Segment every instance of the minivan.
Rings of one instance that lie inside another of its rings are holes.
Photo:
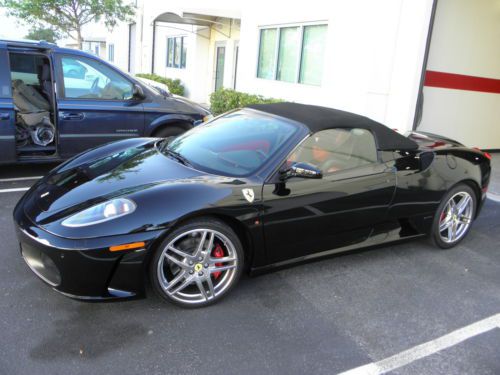
[[[165,137],[177,135],[212,117],[207,109],[182,97],[174,96],[164,90],[133,77],[94,55],[77,50],[62,48],[44,41],[18,41],[0,40],[0,164],[60,161],[66,159],[87,149],[116,140],[134,137]]]

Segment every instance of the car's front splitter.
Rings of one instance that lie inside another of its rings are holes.
[[[69,297],[83,300],[92,301],[133,298],[144,296],[145,267],[144,262],[156,241],[163,234],[160,230],[99,238],[83,239],[72,239],[62,238],[49,233],[33,225],[25,216],[24,218],[15,218],[16,224],[16,230],[19,241],[22,256],[32,271],[47,284],[57,291]],[[144,246],[128,250],[110,251],[110,247],[129,244],[136,244],[143,242]]]

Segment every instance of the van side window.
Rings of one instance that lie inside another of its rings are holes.
[[[111,68],[95,60],[83,57],[66,56],[61,58],[64,82],[64,98],[85,99],[124,100],[132,99],[133,93],[133,84]]]
[[[305,140],[293,154],[289,158],[288,162],[305,162],[313,165],[320,169],[325,174],[331,173],[342,170],[363,166],[377,161],[377,150],[374,137],[370,131],[364,129],[354,128],[336,128],[320,131],[315,133]]]
[[[34,55],[20,54],[10,53],[10,59],[11,77],[12,81],[20,80],[27,85],[39,85],[38,73],[37,69],[43,57],[39,55]]]

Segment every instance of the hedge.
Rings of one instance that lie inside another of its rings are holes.
[[[218,115],[233,109],[244,107],[251,104],[264,104],[280,102],[283,100],[272,98],[266,98],[260,95],[254,95],[233,90],[221,88],[214,92],[210,96],[210,104],[213,115]]]
[[[170,93],[182,96],[184,95],[184,87],[179,79],[172,79],[163,77],[156,74],[142,73],[136,74],[137,77],[140,77],[154,81],[167,85],[168,89],[169,89]]]

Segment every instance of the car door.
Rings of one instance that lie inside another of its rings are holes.
[[[11,83],[7,49],[5,45],[0,42],[0,66],[5,67],[0,70],[0,163],[7,163],[16,161],[15,122],[15,114],[11,91]]]
[[[373,135],[366,130],[360,130],[350,136],[358,139],[351,139],[345,149],[333,144],[330,148],[330,165],[327,156],[323,163],[314,158],[322,159],[321,152],[313,149],[318,137],[329,133],[331,137],[322,137],[329,144],[336,135],[334,129],[319,132],[305,140],[291,156],[286,163],[303,162],[314,165],[323,171],[323,178],[313,179],[293,177],[283,181],[274,179],[272,183],[266,183],[263,188],[263,220],[268,262],[275,263],[330,250],[362,242],[368,238],[375,224],[384,220],[394,193],[396,184],[395,172],[384,163],[379,161]]]
[[[85,56],[60,54],[57,59],[58,79],[58,110],[59,148],[61,156],[67,157],[98,145],[125,138],[141,136],[144,130],[144,116],[142,100],[133,96],[134,84],[124,75],[114,68],[99,60]]]

